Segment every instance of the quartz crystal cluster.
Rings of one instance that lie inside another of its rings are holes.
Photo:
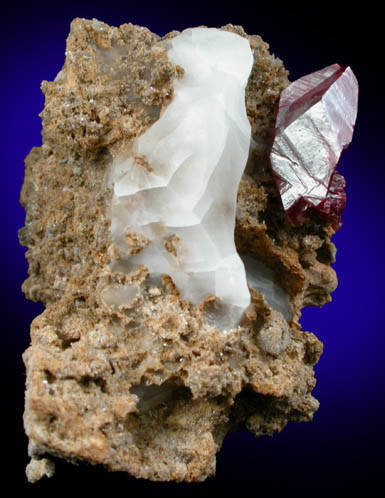
[[[322,345],[312,333],[301,330],[299,320],[303,306],[323,306],[338,283],[330,264],[335,260],[334,234],[344,203],[344,178],[334,170],[341,151],[350,140],[356,112],[356,83],[351,70],[334,65],[290,85],[282,62],[269,53],[268,46],[258,35],[247,35],[240,26],[201,27],[159,36],[130,23],[114,28],[96,20],[74,19],[68,39],[65,64],[53,82],[44,81],[45,106],[42,113],[43,145],[30,150],[20,199],[26,211],[26,224],[19,232],[20,243],[28,247],[29,276],[22,288],[28,298],[45,303],[45,311],[31,324],[31,345],[22,356],[27,370],[24,419],[31,460],[26,473],[31,482],[54,473],[55,458],[103,465],[110,471],[124,471],[136,477],[161,481],[201,481],[215,473],[216,456],[227,433],[245,428],[257,436],[279,432],[291,421],[310,421],[319,404],[311,394],[315,383],[313,368],[322,351]],[[322,128],[322,139],[312,132]]]

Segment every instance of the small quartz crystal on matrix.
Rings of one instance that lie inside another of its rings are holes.
[[[338,283],[332,267],[336,246],[329,240],[339,226],[345,198],[343,177],[335,171],[338,156],[351,139],[357,107],[357,83],[351,70],[334,65],[290,84],[282,62],[269,53],[268,46],[258,35],[247,35],[241,27],[229,24],[221,28],[197,27],[159,37],[145,28],[128,23],[116,28],[95,20],[74,19],[68,39],[65,64],[53,82],[44,81],[45,106],[42,113],[43,145],[30,150],[20,199],[26,211],[26,225],[19,231],[20,242],[28,247],[29,277],[22,286],[27,297],[47,307],[31,324],[31,344],[23,356],[27,371],[24,424],[29,441],[28,479],[32,482],[54,473],[53,456],[73,462],[86,462],[154,481],[201,481],[215,473],[216,457],[226,434],[243,428],[258,436],[279,432],[289,421],[310,421],[319,404],[311,393],[315,383],[313,367],[322,353],[322,345],[312,333],[301,330],[299,320],[303,306],[323,306]],[[307,135],[322,123],[325,130],[321,147],[306,151]]]

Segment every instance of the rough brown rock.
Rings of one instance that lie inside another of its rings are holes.
[[[65,64],[54,81],[41,84],[46,100],[42,115],[43,145],[32,149],[26,160],[25,178],[20,199],[26,211],[26,226],[20,230],[20,242],[28,247],[29,277],[22,286],[27,298],[45,303],[46,309],[31,325],[31,344],[23,356],[27,371],[24,427],[30,441],[29,452],[32,459],[26,472],[30,482],[54,472],[48,455],[105,465],[110,471],[125,471],[135,476],[153,480],[200,481],[215,473],[216,455],[226,434],[244,427],[258,436],[280,431],[290,421],[310,421],[319,403],[310,395],[315,383],[313,368],[323,349],[313,334],[301,331],[299,321],[302,306],[326,304],[338,281],[330,264],[334,260],[333,229],[321,219],[296,227],[286,221],[266,158],[268,140],[280,91],[288,84],[287,74],[280,60],[271,55],[259,36],[247,36],[241,27],[229,25],[222,28],[247,37],[254,53],[254,65],[246,92],[246,105],[254,136],[249,161],[239,189],[235,239],[239,253],[255,255],[275,271],[277,280],[290,296],[294,319],[288,324],[281,314],[270,309],[262,295],[252,290],[252,303],[240,328],[223,335],[205,320],[205,313],[216,303],[209,299],[199,307],[181,299],[171,279],[165,275],[161,285],[154,284],[145,266],[128,275],[111,262],[120,258],[110,241],[107,209],[111,194],[105,178],[111,158],[128,150],[133,139],[149,128],[172,98],[174,80],[183,76],[183,70],[169,63],[161,38],[142,27],[125,24],[117,29],[95,20],[74,19],[68,39]],[[122,285],[135,282],[141,291],[132,301],[111,309],[104,291],[106,287]],[[133,255],[149,242],[131,232],[125,237]]]

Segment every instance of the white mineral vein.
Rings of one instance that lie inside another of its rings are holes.
[[[209,296],[217,296],[220,301],[233,309],[234,325],[251,301],[244,266],[236,250],[234,236],[237,190],[248,158],[251,131],[245,108],[245,89],[253,62],[253,56],[247,39],[235,34],[213,28],[195,28],[186,30],[168,42],[168,58],[184,69],[184,76],[175,83],[173,99],[159,119],[143,134],[134,141],[130,157],[114,158],[110,179],[114,192],[111,209],[111,229],[113,241],[125,256],[130,265],[145,265],[153,275],[170,275],[183,298],[197,304]],[[136,255],[130,255],[124,236],[129,231],[144,235],[151,243]]]

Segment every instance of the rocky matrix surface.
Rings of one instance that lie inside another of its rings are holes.
[[[29,277],[22,286],[27,298],[45,303],[45,311],[31,324],[31,344],[23,356],[27,371],[24,424],[29,441],[28,479],[32,482],[55,473],[51,456],[103,465],[110,471],[123,471],[137,477],[153,480],[201,481],[215,473],[216,456],[227,433],[245,428],[258,436],[281,431],[289,421],[310,421],[319,404],[311,393],[315,383],[313,368],[322,351],[322,344],[312,333],[301,330],[299,319],[303,306],[323,306],[338,283],[330,264],[335,257],[332,225],[320,216],[296,225],[286,218],[268,159],[270,138],[279,96],[289,83],[287,72],[259,36],[248,36],[240,26],[227,25],[220,29],[248,40],[252,56],[252,66],[245,91],[246,112],[250,126],[250,148],[247,164],[238,187],[235,226],[235,248],[244,264],[251,301],[237,324],[229,324],[225,300],[206,295],[197,303],[186,298],[169,274],[154,274],[137,258],[152,242],[140,229],[124,232],[125,251],[118,244],[111,223],[111,208],[116,200],[111,175],[119,159],[132,156],[133,145],[165,116],[186,71],[167,54],[167,47],[180,34],[174,31],[162,38],[142,27],[125,24],[116,29],[96,20],[74,19],[68,39],[65,65],[53,82],[42,82],[46,105],[42,113],[43,145],[30,150],[20,199],[26,211],[26,222],[19,234],[21,243],[28,247]],[[170,258],[178,257],[178,239],[168,232],[164,246]],[[153,166],[141,156],[137,161],[151,175]]]

